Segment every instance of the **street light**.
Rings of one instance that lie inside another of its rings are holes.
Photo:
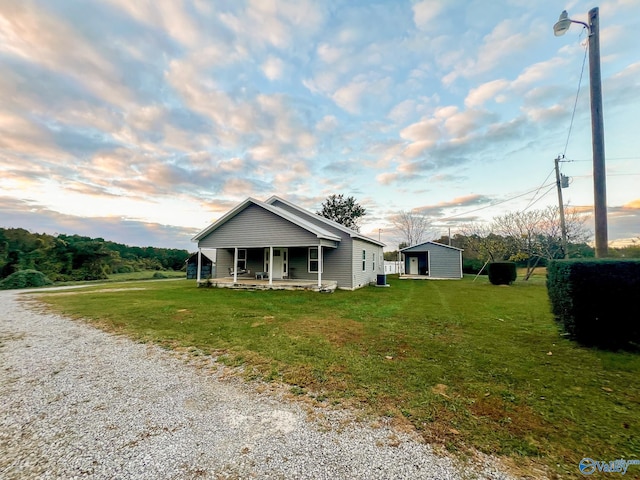
[[[592,140],[593,162],[594,194],[595,241],[596,245],[596,258],[603,258],[607,256],[608,250],[606,190],[606,177],[604,143],[604,133],[602,99],[601,73],[600,65],[599,26],[599,10],[597,6],[588,12],[589,23],[574,20],[569,18],[566,10],[561,13],[558,21],[553,28],[555,36],[562,36],[570,27],[571,23],[576,23],[588,28],[589,36],[590,97],[591,101]]]

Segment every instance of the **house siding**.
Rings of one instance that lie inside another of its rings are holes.
[[[338,287],[342,289],[352,289],[364,283],[357,284],[353,275],[353,243],[354,241],[348,233],[324,222],[316,214],[306,214],[304,219],[325,230],[340,237],[341,238],[340,247],[336,249],[323,248],[323,269],[322,278],[329,280],[334,280],[338,282]],[[287,211],[295,215],[300,216],[304,215],[300,211],[295,209],[284,203],[276,201],[271,205]],[[298,278],[317,278],[317,274],[312,274],[306,273],[307,277],[302,275]],[[308,272],[308,268],[305,262],[304,268],[304,272]]]
[[[357,239],[353,239],[352,246],[353,246],[352,265],[354,281],[354,288],[360,287],[377,281],[377,274],[384,274],[383,248],[377,245]],[[365,250],[365,271],[363,268],[362,251]],[[373,267],[373,256],[375,253],[375,270]]]
[[[213,232],[199,241],[199,248],[231,248],[235,247],[244,248],[271,246],[285,247],[305,245],[316,245],[320,242],[315,235],[285,219],[279,217],[257,205],[250,205],[245,209],[219,227]],[[283,238],[287,239],[286,244],[282,244]],[[227,271],[221,264],[220,270]]]
[[[229,276],[229,270],[233,267],[234,257],[234,250],[230,251],[226,249],[216,249],[216,274],[215,278],[220,278],[224,277]]]
[[[450,250],[445,248],[440,250],[435,254],[429,254],[429,276],[437,278],[461,278],[460,261],[461,252],[456,250]]]

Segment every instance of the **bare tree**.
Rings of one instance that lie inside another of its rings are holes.
[[[541,248],[543,257],[548,259],[557,258],[562,258],[569,252],[565,252],[563,247],[560,214],[560,210],[558,207],[550,206],[541,211],[541,222],[540,227],[541,233]],[[566,239],[568,244],[577,244],[586,243],[591,236],[585,224],[587,219],[584,212],[575,208],[565,207],[564,212],[565,217]]]
[[[401,243],[411,246],[424,242],[429,235],[433,235],[431,220],[425,215],[411,211],[401,211],[390,218],[391,222],[398,231],[401,238]]]
[[[464,237],[464,247],[465,251],[473,253],[482,261],[500,261],[509,257],[509,245],[505,238],[492,233],[490,226],[482,223],[472,223],[464,225],[460,228],[460,235]]]
[[[527,260],[527,271],[525,281],[529,278],[541,259],[564,258],[564,253],[562,245],[559,211],[558,207],[550,206],[545,209],[522,212],[512,212],[495,218],[491,230],[498,234],[509,238],[517,250],[511,255],[510,260]],[[577,242],[585,241],[590,236],[584,225],[586,219],[575,209],[567,209],[565,213],[565,223],[568,241]]]

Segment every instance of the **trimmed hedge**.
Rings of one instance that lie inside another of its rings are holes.
[[[0,289],[14,289],[35,287],[39,287],[53,284],[53,282],[45,275],[40,271],[27,269],[16,272],[10,275],[0,282]]]
[[[640,344],[640,318],[637,299],[640,292],[640,260],[587,260],[554,260],[547,268],[547,288],[553,314],[562,329],[573,339],[583,344],[610,349],[625,348],[635,344]]]
[[[493,262],[488,265],[489,282],[495,285],[509,285],[515,281],[517,277],[516,264],[513,262]]]

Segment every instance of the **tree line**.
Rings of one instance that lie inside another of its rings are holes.
[[[181,270],[189,254],[187,250],[150,247],[135,247],[104,240],[103,238],[93,238],[77,235],[33,233],[21,228],[0,228],[0,279],[5,278],[15,272],[25,270],[36,270],[42,272],[53,281],[69,281],[106,279],[111,273],[128,273],[145,270]]]

